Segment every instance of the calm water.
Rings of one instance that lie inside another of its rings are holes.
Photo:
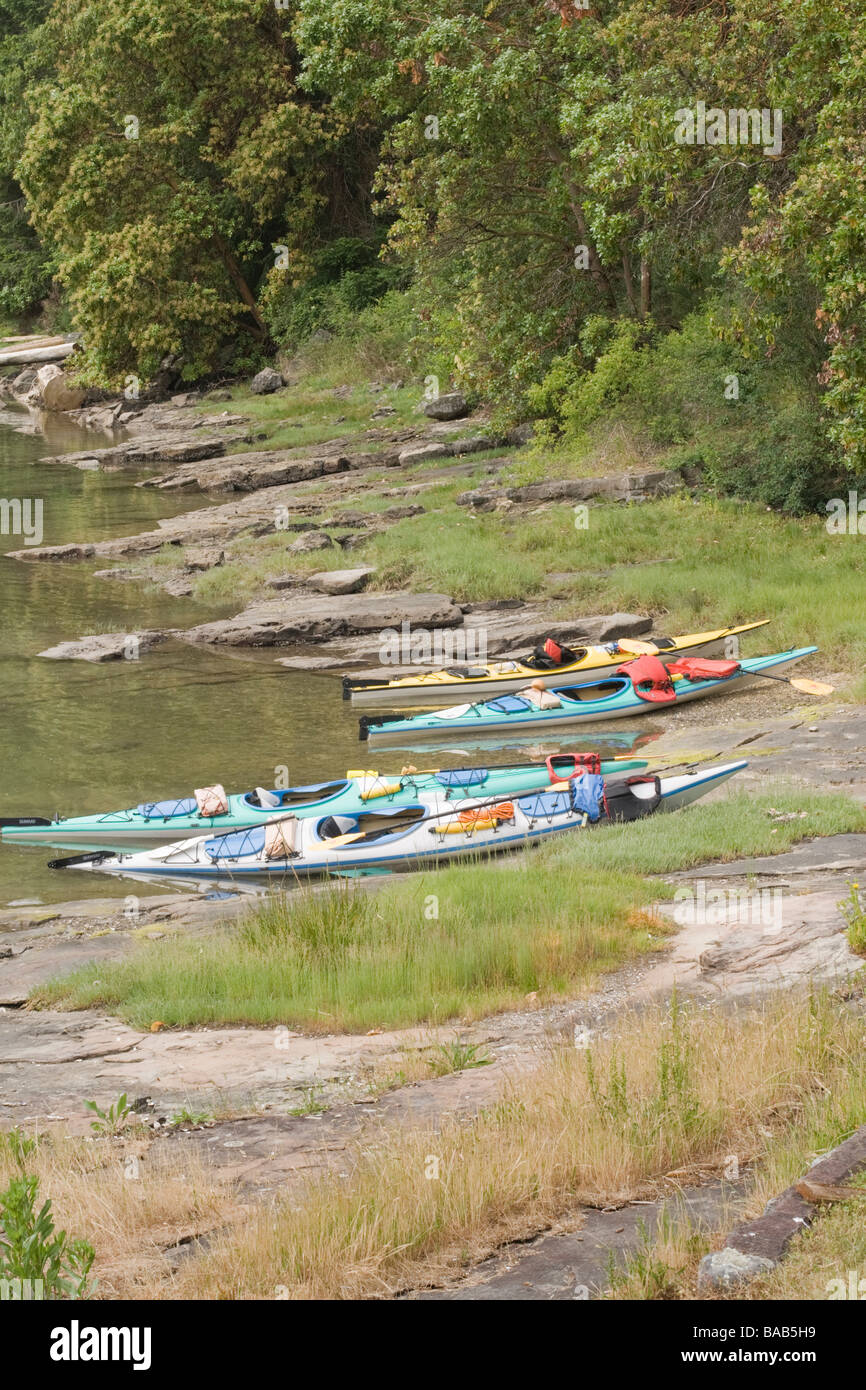
[[[222,615],[222,611],[128,582],[94,579],[89,571],[113,564],[21,562],[0,557],[0,815],[73,815],[121,808],[146,800],[191,793],[194,787],[221,781],[230,791],[272,784],[277,769],[286,767],[293,782],[315,781],[360,766],[398,768],[409,755],[418,767],[430,765],[435,755],[371,750],[357,741],[357,721],[334,676],[290,672],[275,663],[273,651],[230,654],[173,642],[133,660],[96,664],[42,659],[37,653],[59,642],[99,631],[134,631],[152,627],[185,627]],[[153,527],[159,518],[192,508],[196,500],[134,487],[135,472],[104,473],[39,462],[40,455],[73,451],[95,442],[65,422],[51,421],[48,435],[17,433],[14,426],[28,417],[0,411],[0,498],[42,498],[45,544],[101,539]],[[32,897],[46,902],[129,893],[129,885],[108,876],[47,870],[45,863],[57,851],[0,845],[0,905]],[[435,765],[515,761],[522,754],[514,748],[436,752]],[[0,552],[24,547],[19,537],[0,535]],[[598,735],[569,740],[567,747],[598,746]]]

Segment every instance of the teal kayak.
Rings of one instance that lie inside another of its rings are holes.
[[[542,763],[528,762],[501,767],[476,767],[411,771],[392,774],[363,770],[332,781],[272,790],[261,788],[224,797],[227,809],[220,815],[202,815],[195,796],[147,802],[125,810],[72,818],[19,817],[0,820],[0,833],[5,843],[85,849],[126,851],[164,845],[199,834],[205,835],[253,828],[277,814],[290,812],[298,818],[326,814],[356,814],[369,809],[412,803],[420,793],[443,793],[453,800],[481,795],[508,796],[537,786],[540,781],[565,779],[595,755],[558,754]],[[600,763],[601,773],[609,777],[647,767],[646,760],[621,758]]]
[[[136,880],[191,882],[207,879],[243,885],[269,881],[291,886],[304,879],[354,871],[412,871],[524,848],[566,833],[582,833],[594,826],[631,821],[660,812],[673,812],[692,804],[746,768],[745,760],[668,776],[610,780],[588,773],[564,784],[528,789],[503,802],[469,797],[456,805],[444,792],[422,794],[416,801],[397,807],[364,810],[361,814],[298,818],[288,814],[248,831],[212,837],[203,836],[132,854],[97,852],[49,862],[50,869],[75,869],[124,876]]]
[[[452,706],[404,719],[397,716],[361,717],[359,735],[362,741],[368,739],[412,748],[414,739],[462,733],[499,735],[532,729],[554,729],[571,724],[637,716],[703,698],[737,690],[760,681],[762,672],[778,674],[818,649],[812,646],[740,661],[719,664],[736,669],[716,678],[690,679],[683,675],[671,676],[669,693],[661,700],[656,692],[644,693],[623,667],[622,673],[581,684],[549,685],[544,691],[529,688],[518,694],[508,694],[485,702]]]

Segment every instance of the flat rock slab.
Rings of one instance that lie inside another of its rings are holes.
[[[845,934],[845,923],[839,911],[839,890],[832,892],[785,896],[772,902],[746,898],[744,906],[730,905],[728,915],[733,921],[719,942],[702,951],[699,957],[699,968],[704,979],[715,984],[728,996],[827,981],[844,980],[859,970],[864,963],[849,947]],[[750,913],[766,919],[757,925],[739,924],[739,918]]]
[[[665,954],[643,979],[640,990],[641,994],[662,994],[674,986],[680,991],[710,998],[752,998],[784,988],[844,982],[860,970],[864,962],[849,947],[839,906],[845,885],[818,892],[790,891],[706,875],[700,867],[691,876],[690,898],[657,904],[657,912],[679,923],[681,929]],[[690,881],[681,876],[676,881],[680,886]]]
[[[172,634],[162,631],[145,631],[136,633],[111,633],[95,634],[62,643],[38,653],[41,657],[57,660],[81,660],[97,663],[124,659],[133,660],[166,640]]]
[[[245,1117],[193,1132],[191,1139],[200,1156],[229,1179],[239,1181],[246,1190],[264,1195],[284,1187],[292,1178],[346,1164],[348,1146],[359,1138],[372,1143],[381,1142],[390,1128],[434,1123],[443,1116],[471,1116],[497,1096],[503,1079],[500,1067],[496,1065],[424,1081],[346,1106],[340,1100],[324,1114],[306,1116],[274,1115]],[[379,1059],[390,1055],[380,1039],[345,1039],[345,1056],[332,1055],[329,1065],[345,1073],[359,1042],[376,1043]],[[290,1106],[299,1106],[303,1100],[296,1083],[294,1097],[288,1092]]]
[[[355,594],[364,588],[371,576],[375,573],[375,569],[370,567],[359,567],[361,568],[325,571],[314,574],[309,578],[309,585],[318,592],[331,595]]]
[[[564,621],[554,619],[542,608],[517,601],[517,607],[465,605],[461,623],[454,625],[454,661],[468,660],[474,663],[501,655],[527,651],[550,637],[565,644],[607,641],[612,636],[638,636],[650,631],[653,619],[637,615],[617,614]],[[317,660],[316,669],[340,671],[351,669],[354,678],[389,679],[433,668],[422,665],[393,663],[374,665],[380,653],[378,645],[363,637],[338,638],[330,645],[326,655]],[[276,659],[281,663],[294,669],[306,669],[305,657],[294,656]]]
[[[392,592],[383,594],[282,596],[257,602],[234,618],[205,624],[187,631],[184,635],[188,641],[238,646],[261,646],[286,645],[302,641],[319,642],[354,633],[379,632],[406,622],[422,628],[450,628],[462,623],[462,610],[446,595]]]
[[[640,501],[650,498],[670,495],[685,486],[682,470],[672,469],[589,478],[553,480],[519,487],[474,489],[457,496],[457,504],[479,510],[491,510],[503,502],[526,504],[563,501],[586,501],[597,498],[613,501]]]
[[[91,450],[44,457],[40,462],[71,464],[80,468],[120,468],[128,465],[185,462],[204,459],[225,454],[227,445],[238,437],[236,434],[191,438],[185,434],[174,437],[162,435],[152,439],[139,439]]]
[[[29,1064],[41,1066],[56,1064],[72,1065],[130,1051],[139,1045],[143,1035],[119,1022],[90,1014],[51,1012],[0,1017],[0,1065],[4,1070],[13,1065]],[[4,1087],[5,1095],[12,1094]]]
[[[204,462],[144,480],[138,486],[168,491],[199,490],[213,492],[246,493],[283,484],[293,484],[347,471],[353,466],[350,457],[341,454],[323,457],[299,457],[294,453],[263,450],[232,455],[226,458],[207,457]]]
[[[443,1111],[471,1113],[494,1096],[503,1082],[499,1063],[421,1083],[376,1099],[369,1094],[364,1079],[378,1066],[395,1073],[405,1061],[406,1049],[429,1047],[438,1040],[453,1040],[455,1028],[393,1031],[371,1036],[336,1035],[306,1036],[285,1028],[230,1027],[137,1031],[95,1012],[25,1011],[9,1009],[0,1013],[0,1124],[20,1118],[60,1117],[79,1130],[88,1127],[81,1097],[109,1103],[121,1093],[152,1098],[159,1114],[194,1098],[196,1105],[228,1101],[234,1109],[249,1110],[254,1105],[277,1105],[284,1111],[303,1104],[305,1091],[325,1091],[336,1101],[361,1094],[368,1103],[358,1107],[359,1119],[422,1122]],[[237,1156],[230,1150],[246,1148],[250,1156],[267,1160],[261,1170],[268,1184],[278,1170],[272,1169],[274,1122],[257,1117],[232,1122],[237,1143],[220,1147],[217,1157],[233,1164]],[[459,1033],[483,1043],[487,1035],[481,1027]],[[331,1131],[331,1111],[319,1117],[321,1134]],[[298,1123],[284,1114],[284,1126],[290,1130]],[[345,1129],[336,1115],[337,1130]]]
[[[578,1231],[548,1233],[533,1240],[503,1247],[495,1256],[479,1265],[457,1288],[424,1291],[411,1296],[414,1301],[572,1301],[598,1297],[610,1284],[610,1260],[620,1269],[629,1255],[641,1247],[645,1229],[651,1237],[656,1231],[663,1211],[673,1223],[714,1226],[725,1211],[746,1200],[740,1188],[719,1181],[701,1187],[686,1189],[669,1198],[626,1205],[615,1210],[582,1209]]]
[[[397,461],[401,466],[408,467],[453,457],[458,457],[484,451],[501,448],[505,442],[501,436],[477,435],[444,442],[438,439],[415,443],[399,452]]]
[[[25,1003],[33,991],[50,980],[69,973],[84,965],[103,960],[113,961],[119,959],[128,951],[130,944],[128,936],[118,933],[90,938],[87,942],[59,940],[35,949],[20,951],[0,961],[0,1007],[19,1007]]]

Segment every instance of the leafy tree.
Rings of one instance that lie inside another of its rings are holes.
[[[225,347],[239,336],[262,344],[268,333],[256,296],[258,282],[280,255],[299,266],[322,209],[328,206],[327,178],[338,136],[322,107],[297,92],[297,56],[289,31],[292,15],[266,0],[133,0],[121,6],[106,6],[99,0],[56,0],[40,34],[40,46],[53,63],[53,74],[29,87],[27,98],[32,120],[18,172],[38,231],[56,250],[59,274],[88,350],[83,379],[117,384],[128,372],[151,378],[166,354],[183,360],[183,375],[193,379],[225,360]]]
[[[23,92],[38,71],[38,56],[33,39],[47,12],[51,0],[0,0],[0,310],[17,317],[34,310],[51,287],[52,262],[29,224],[26,200],[13,174],[26,136],[27,122]]]

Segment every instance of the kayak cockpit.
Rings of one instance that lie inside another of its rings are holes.
[[[423,805],[408,805],[380,811],[328,816],[317,822],[314,828],[317,839],[336,848],[351,844],[357,845],[360,838],[367,842],[397,839],[411,832],[426,818],[429,812]]]
[[[599,682],[595,682],[568,687],[555,687],[551,690],[562,700],[581,703],[610,699],[620,695],[630,687],[631,683],[626,677],[621,677]]]
[[[269,790],[262,796],[262,788],[246,793],[243,797],[243,804],[251,809],[272,814],[274,810],[308,805],[331,799],[346,791],[351,786],[347,778],[338,781],[279,789]]]

